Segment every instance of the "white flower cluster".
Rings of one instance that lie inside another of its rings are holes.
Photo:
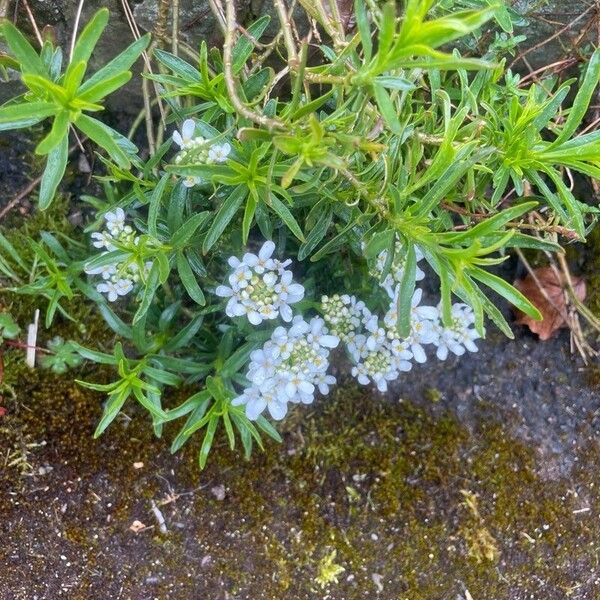
[[[274,420],[281,420],[287,413],[289,404],[311,404],[317,391],[325,395],[336,381],[328,372],[330,351],[342,341],[353,363],[352,374],[363,386],[373,382],[381,392],[386,392],[389,383],[412,368],[412,360],[423,364],[427,359],[424,346],[435,345],[438,359],[445,360],[451,352],[459,356],[468,351],[478,351],[474,341],[480,337],[474,327],[474,314],[466,304],[453,304],[450,327],[442,326],[439,307],[421,305],[422,289],[415,289],[410,308],[410,333],[405,339],[400,336],[397,329],[400,283],[405,262],[401,247],[397,247],[391,277],[382,283],[390,297],[388,309],[382,320],[368,309],[365,303],[350,295],[323,296],[321,303],[323,318],[316,317],[307,322],[302,316],[293,316],[290,305],[303,298],[304,287],[292,281],[292,272],[285,269],[292,261],[281,262],[272,258],[275,248],[274,242],[266,241],[257,254],[246,253],[241,260],[231,256],[229,263],[233,270],[228,277],[229,286],[221,285],[216,290],[217,295],[230,298],[225,311],[230,316],[246,316],[253,326],[278,317],[291,324],[287,329],[279,325],[261,349],[252,352],[246,378],[252,383],[231,402],[236,406],[244,406],[249,419],[256,420],[266,409]],[[419,269],[419,281],[425,274]],[[380,256],[378,262],[386,260]]]
[[[473,341],[481,337],[474,327],[474,317],[472,309],[464,304],[453,304],[452,309],[452,324],[446,328],[441,321],[441,307],[421,306],[422,290],[417,288],[412,297],[410,312],[410,333],[405,339],[400,336],[397,328],[400,284],[405,263],[401,245],[397,244],[390,274],[380,284],[390,296],[390,302],[383,320],[371,313],[364,303],[349,295],[322,296],[322,314],[332,333],[339,337],[344,343],[353,363],[352,374],[363,386],[373,382],[381,392],[386,391],[388,383],[398,378],[401,372],[409,371],[412,367],[412,360],[419,363],[426,363],[427,357],[424,346],[431,345],[436,346],[436,356],[441,360],[445,360],[451,352],[459,356],[467,351],[476,352],[477,348]],[[385,250],[378,256],[374,273],[380,279],[387,257]],[[417,280],[423,280],[424,272],[417,268]],[[424,256],[419,252],[416,259],[421,260]]]
[[[127,260],[120,262],[105,264],[99,267],[86,267],[85,272],[90,275],[101,275],[103,281],[97,284],[96,288],[98,292],[106,294],[109,301],[114,302],[118,297],[126,295],[132,291],[135,284],[139,282],[142,277],[146,277],[152,266],[152,262],[147,262],[141,265],[136,260]],[[139,242],[139,238],[135,233],[131,226],[125,224],[125,213],[122,208],[118,208],[113,212],[105,213],[106,230],[92,234],[93,243],[94,247],[106,249],[103,254],[125,247],[135,247]]]
[[[226,308],[226,314],[231,317],[246,316],[251,324],[258,325],[264,320],[272,320],[280,316],[286,322],[291,322],[293,315],[290,305],[302,300],[304,296],[304,286],[293,282],[293,273],[285,268],[292,262],[288,259],[282,262],[272,257],[275,247],[273,241],[266,241],[257,254],[246,253],[241,260],[236,257],[230,257],[228,263],[233,269],[228,278],[229,286],[221,285],[216,288],[215,293],[219,296],[229,298]]]
[[[274,420],[281,420],[287,413],[289,403],[309,404],[313,402],[316,390],[325,395],[329,392],[329,386],[335,384],[335,377],[327,374],[329,350],[338,346],[339,340],[335,335],[329,334],[322,318],[314,317],[308,323],[300,316],[295,316],[289,329],[280,326],[275,329],[270,340],[265,343],[262,349],[256,350],[251,354],[247,377],[253,384],[231,402],[236,406],[244,405],[248,419],[255,420],[266,408]]]
[[[213,144],[200,135],[196,135],[196,122],[192,119],[187,119],[183,122],[181,132],[174,131],[172,137],[173,141],[179,146],[180,151],[175,158],[175,164],[185,164],[191,162],[209,164],[222,163],[226,161],[231,151],[231,147],[229,143],[225,142],[221,144]],[[187,187],[192,187],[200,182],[200,178],[193,176],[185,177],[183,184]]]

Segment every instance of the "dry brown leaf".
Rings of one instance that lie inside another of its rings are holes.
[[[564,290],[566,285],[563,275],[558,273],[551,267],[542,267],[534,270],[535,278],[529,273],[525,278],[514,281],[514,286],[530,300],[538,309],[543,317],[543,321],[536,321],[515,308],[518,318],[516,323],[528,326],[531,331],[539,335],[540,340],[548,340],[557,330],[566,325],[565,315],[568,314]],[[572,276],[571,279],[576,296],[581,302],[586,298],[586,286],[583,278]]]

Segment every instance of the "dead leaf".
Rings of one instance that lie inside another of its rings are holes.
[[[514,286],[530,300],[538,309],[543,317],[543,321],[536,321],[515,308],[518,318],[516,323],[528,326],[531,331],[539,335],[540,340],[548,340],[559,329],[567,325],[565,317],[568,312],[564,290],[566,286],[564,275],[558,273],[551,267],[543,267],[533,270],[537,281],[529,273],[525,278],[514,281]],[[586,298],[586,285],[584,279],[580,277],[571,276],[573,287],[577,297],[581,302]]]
[[[145,524],[138,520],[136,520],[130,525],[129,529],[135,533],[139,533],[140,532],[146,528]]]

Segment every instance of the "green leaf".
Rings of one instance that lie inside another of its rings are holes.
[[[117,143],[117,137],[112,129],[100,121],[83,114],[75,121],[75,125],[86,135],[95,142],[110,155],[110,156],[121,168],[128,169],[130,166],[130,161],[126,154]]]
[[[166,413],[147,397],[142,391],[142,390],[134,385],[132,389],[135,397],[140,404],[156,419],[161,421],[167,419]]]
[[[538,205],[538,202],[531,201],[516,205],[502,211],[478,224],[464,232],[441,234],[439,239],[455,244],[459,244],[465,241],[476,240],[482,238],[498,231],[502,228],[509,222],[532,210]]]
[[[69,115],[68,111],[64,110],[59,112],[54,119],[52,128],[45,138],[38,144],[35,150],[36,154],[43,155],[47,154],[60,144],[63,139],[68,136],[69,124]]]
[[[254,217],[257,205],[257,202],[254,196],[249,196],[246,201],[246,204],[242,224],[242,243],[246,246],[248,239],[250,230]]]
[[[166,420],[171,421],[182,417],[194,410],[198,408],[201,404],[210,399],[210,394],[207,390],[203,390],[196,393],[191,396],[179,406],[173,409],[166,411],[167,416]]]
[[[298,253],[298,260],[303,260],[312,253],[312,252],[321,241],[327,233],[332,222],[333,210],[328,204],[319,217],[314,226],[306,237],[306,241],[300,246]]]
[[[595,50],[590,59],[585,75],[564,126],[556,140],[552,143],[550,147],[555,147],[568,140],[575,132],[581,123],[586,114],[595,90],[600,79],[600,48]]]
[[[68,157],[69,148],[68,145],[68,135],[65,135],[61,141],[52,150],[48,155],[47,164],[41,179],[39,197],[39,205],[40,209],[45,210],[51,203],[54,198],[57,189],[65,173]]]
[[[202,250],[205,255],[219,238],[233,218],[237,212],[247,195],[249,189],[244,185],[238,185],[230,194],[220,207],[211,225],[203,242]]]
[[[270,437],[274,440],[280,443],[283,441],[279,433],[267,419],[261,414],[256,421],[256,425]]]
[[[367,260],[371,260],[378,256],[383,250],[389,250],[395,239],[395,231],[391,229],[384,229],[386,230],[374,233],[368,241],[364,250],[364,255]]]
[[[70,99],[65,89],[61,86],[56,84],[50,80],[43,76],[39,76],[34,74],[23,74],[22,79],[24,84],[37,95],[45,98],[49,96],[53,99],[55,103],[67,109]]]
[[[98,438],[112,422],[118,414],[123,406],[129,395],[129,390],[125,389],[116,394],[110,396],[104,408],[103,415],[94,433],[94,438]]]
[[[176,249],[180,249],[185,248],[189,241],[198,229],[202,227],[209,219],[212,213],[209,211],[202,211],[204,212],[194,214],[182,225],[178,229],[171,239],[172,246]]]
[[[585,240],[585,226],[581,209],[579,207],[578,202],[563,180],[562,176],[554,169],[549,167],[544,169],[544,170],[553,182],[556,187],[557,192],[564,205],[566,206],[567,212],[571,218],[573,227],[581,239]]]
[[[364,0],[354,0],[354,10],[357,26],[360,36],[364,57],[364,62],[367,63],[370,61],[372,54],[371,26]]]
[[[192,434],[197,429],[196,425],[204,420],[206,412],[211,402],[211,397],[209,391],[204,390],[195,396],[199,397],[200,402],[199,406],[193,410],[182,429],[173,441],[171,448],[171,452],[173,453],[180,449],[187,441]]]
[[[10,124],[32,119],[36,122],[59,112],[61,108],[52,102],[35,101],[16,104],[6,105],[0,107],[0,124]]]
[[[95,103],[117,90],[127,83],[131,78],[132,74],[128,71],[124,71],[113,76],[105,79],[99,82],[93,86],[89,87],[85,93],[79,93],[78,98],[86,102]]]
[[[135,62],[147,47],[150,41],[150,34],[146,34],[132,44],[98,71],[82,84],[78,91],[78,95],[83,95],[88,92],[97,85],[101,85],[103,81],[108,80],[121,73],[128,70]]]
[[[212,446],[213,441],[215,432],[217,428],[219,418],[215,415],[209,420],[205,435],[202,444],[199,455],[199,465],[200,469],[204,469],[207,461],[208,455]]]
[[[374,95],[382,117],[384,121],[390,130],[397,135],[402,135],[402,127],[398,118],[396,109],[386,89],[381,85],[375,83],[373,86]]]
[[[78,87],[79,87],[83,78],[87,65],[86,61],[81,61],[77,63],[71,63],[64,77],[63,86],[66,92],[69,97],[74,97]]]
[[[0,249],[4,250],[14,261],[18,265],[24,270],[27,271],[29,270],[26,264],[18,253],[14,247],[6,237],[0,232]]]
[[[20,64],[22,73],[33,73],[42,77],[48,77],[46,69],[41,59],[34,49],[16,27],[8,20],[4,20],[1,27],[2,32],[10,49]]]
[[[142,319],[146,315],[160,282],[160,269],[159,262],[155,260],[149,273],[144,289],[141,302],[140,303],[137,311],[133,319],[133,323],[134,325]]]
[[[158,214],[160,210],[163,196],[170,176],[166,173],[159,181],[152,193],[149,201],[148,218],[148,231],[151,236],[158,238],[157,222]]]
[[[299,225],[291,212],[283,202],[272,193],[270,196],[270,206],[274,211],[282,220],[288,228],[301,242],[306,241]]]
[[[232,70],[234,75],[240,72],[246,62],[250,57],[254,49],[254,44],[252,39],[259,40],[269,24],[271,19],[269,15],[264,15],[248,27],[247,31],[250,36],[247,36],[242,32],[232,51]]]
[[[524,313],[536,320],[542,320],[542,316],[538,309],[520,292],[507,282],[499,277],[488,272],[478,267],[472,267],[468,270],[471,276],[495,291]]]
[[[397,310],[398,310],[398,321],[397,328],[399,333],[402,338],[406,338],[410,335],[411,325],[411,317],[412,299],[415,288],[416,278],[416,253],[414,244],[407,242],[405,264],[402,279],[400,285]]]
[[[204,306],[206,302],[205,297],[190,266],[188,261],[182,252],[177,252],[177,269],[183,285],[191,298],[199,305]]]
[[[406,79],[400,77],[394,76],[378,76],[374,78],[374,84],[382,86],[385,88],[394,90],[407,91],[415,89],[415,85],[410,81]]]
[[[91,56],[97,43],[109,20],[110,12],[108,8],[102,8],[96,12],[78,36],[73,51],[71,60],[71,64],[75,64],[81,61],[87,62]]]
[[[185,327],[181,329],[164,345],[163,349],[167,352],[171,352],[180,348],[184,347],[189,343],[199,330],[202,324],[205,315],[200,314],[195,316]]]
[[[156,48],[153,53],[156,59],[163,65],[178,76],[191,83],[196,83],[200,78],[200,74],[197,69],[182,59],[168,52]]]

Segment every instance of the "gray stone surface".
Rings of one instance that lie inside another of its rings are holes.
[[[589,6],[588,0],[515,0],[514,5],[518,11],[529,15],[529,25],[516,33],[523,33],[529,37],[525,45],[534,46],[547,39],[580,16]],[[98,68],[132,41],[132,35],[126,20],[121,0],[87,0],[83,6],[82,23],[86,22],[95,11],[104,6],[110,9],[111,15],[110,23],[92,59],[92,70]],[[220,33],[210,10],[207,0],[180,0],[179,17],[179,28],[183,40],[195,48],[204,38],[210,46],[220,44]],[[45,26],[52,27],[59,42],[65,47],[69,46],[78,0],[28,0],[40,30]],[[595,26],[585,30],[594,14],[591,10],[588,14],[559,36],[527,56],[529,63],[535,68],[552,62],[569,54],[569,50],[580,35],[596,36]],[[133,81],[122,91],[112,96],[107,105],[113,111],[135,113],[141,107],[141,99],[139,81]],[[158,0],[128,0],[139,28],[145,31],[154,30],[158,9]],[[237,0],[238,20],[245,23],[270,10],[271,4],[270,0]],[[28,32],[31,28],[22,3],[17,3],[15,12],[15,0],[10,0],[7,15],[12,16],[16,14],[18,23]],[[0,85],[0,101],[14,93],[14,83]],[[520,62],[521,69],[526,67]]]

